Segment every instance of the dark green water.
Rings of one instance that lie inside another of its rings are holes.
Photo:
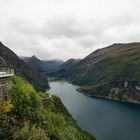
[[[79,87],[73,85],[66,82],[50,82],[50,86],[51,88],[48,93],[54,94],[60,97],[62,101],[69,111],[77,121],[81,128],[89,132],[94,135],[100,140],[140,140],[140,106],[138,105],[128,104],[115,101],[111,101],[109,100],[90,97],[86,96],[82,94],[75,90]]]

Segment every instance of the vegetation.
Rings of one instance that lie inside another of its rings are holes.
[[[76,84],[78,84],[84,86],[88,85],[89,86],[108,82],[121,81],[139,81],[140,79],[140,70],[139,72],[140,66],[140,43],[131,43],[129,44],[114,44],[108,47],[98,50],[97,50],[86,57],[74,65],[73,65],[66,71],[62,71],[62,75],[60,74],[59,75],[68,80]],[[61,72],[59,69],[58,73],[59,73]]]
[[[35,71],[26,64],[21,60],[20,59],[17,55],[8,48],[5,46],[0,42],[0,66],[3,67],[7,66],[8,67],[14,67],[15,72],[18,76],[19,75],[25,79],[33,85],[37,91],[47,91],[45,90],[49,88],[49,87],[48,83],[46,79],[46,76],[45,78],[40,74]]]
[[[18,140],[94,140],[95,138],[89,134],[81,130],[66,109],[59,98],[55,96],[49,96],[48,94],[39,92],[38,94],[33,87],[27,82],[21,78],[16,76],[12,78],[12,80],[13,84],[11,89],[5,95],[1,96],[0,97],[0,139],[9,140],[13,140],[11,139]]]
[[[100,84],[92,86],[87,86],[81,87],[77,90],[91,96],[95,96],[104,98],[105,96],[105,98],[118,100],[128,102],[140,104],[140,99],[139,92],[134,90],[132,87],[128,87],[131,89],[125,88],[121,85],[120,86],[120,82],[116,83],[116,81],[114,85],[114,83],[108,83]]]
[[[128,94],[127,96],[123,95],[126,97],[130,97],[125,99],[128,101],[131,99],[136,101],[140,103],[140,97],[138,93],[139,92],[134,89],[135,85],[139,85],[140,77],[140,43],[130,43],[128,44],[114,44],[105,48],[97,50],[92,53],[74,65],[73,65],[67,69],[60,69],[58,72],[57,70],[55,76],[60,76],[60,78],[64,78],[69,81],[75,84],[77,84],[83,87],[79,90],[85,92],[88,94],[92,95],[96,95],[104,97],[109,97],[109,93],[110,93],[112,88],[120,88],[120,89],[124,88],[124,84],[120,86],[119,85],[123,83],[128,82],[132,85],[127,88],[127,92],[123,92]],[[121,99],[120,95],[116,96],[116,92],[111,92],[115,94],[112,98],[116,98]],[[112,87],[112,83],[117,83],[113,86]]]

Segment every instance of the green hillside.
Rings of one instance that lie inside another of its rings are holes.
[[[33,87],[31,85],[21,78],[16,76],[12,78],[12,85],[11,89],[6,92],[8,93],[0,97],[0,139],[7,140],[62,140],[95,140],[95,138],[86,132],[80,129],[80,128],[64,106],[59,98],[55,96],[49,96],[48,94],[39,92],[38,94]]]
[[[70,81],[75,84],[81,85],[82,86],[86,88],[81,88],[81,90],[89,94],[93,95],[106,96],[108,97],[110,92],[113,87],[118,88],[124,89],[124,83],[128,81],[128,86],[125,88],[126,92],[132,94],[133,96],[129,98],[131,98],[134,96],[136,101],[139,100],[140,102],[140,97],[139,90],[136,90],[135,87],[136,85],[139,86],[140,76],[140,43],[131,43],[127,44],[114,44],[105,48],[97,50],[82,60],[78,63],[69,68],[65,73],[62,78],[64,78]],[[101,94],[103,93],[99,90],[99,88],[104,90],[104,89],[100,87],[104,87],[104,85],[109,85],[105,87],[110,87],[107,91],[106,89],[106,94]],[[96,93],[95,90],[95,86],[96,88]]]
[[[69,59],[63,63],[63,64],[58,67],[57,68],[56,70],[49,73],[49,76],[55,77],[59,77],[57,78],[61,77],[65,77],[66,79],[67,75],[69,78],[69,74],[67,73],[72,72],[68,70],[70,69],[77,64],[79,64],[77,63],[81,60],[79,59],[71,59],[73,58]]]

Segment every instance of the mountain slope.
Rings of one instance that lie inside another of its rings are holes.
[[[0,55],[0,67],[1,67],[5,66],[6,68],[7,64],[6,62]]]
[[[7,65],[10,66],[14,67],[15,73],[22,76],[23,77],[27,80],[32,84],[33,84],[36,89],[39,90],[45,91],[48,87],[48,83],[47,83],[46,79],[45,79],[40,75],[33,70],[26,64],[21,60],[20,60],[18,56],[8,48],[5,46],[0,42],[0,64],[3,66]]]
[[[62,60],[49,60],[47,61],[43,61],[44,64],[46,68],[46,74],[48,75],[52,72],[56,71],[56,69],[64,63]]]
[[[131,43],[129,44],[114,44],[108,47],[98,50],[97,50],[85,58],[75,65],[69,68],[69,70],[70,71],[66,72],[72,75],[69,77],[65,77],[69,79],[73,82],[77,84],[84,85],[90,85],[102,83],[107,82],[116,81],[135,80],[140,80],[140,70],[139,72],[140,64],[140,43]],[[76,79],[75,77],[74,75],[76,75]]]
[[[86,132],[81,129],[77,124],[59,98],[55,96],[50,96],[49,94],[35,91],[35,89],[26,81],[22,78],[18,76],[14,76],[13,78],[12,76],[12,85],[5,95],[1,95],[0,98],[0,139],[3,140],[58,140],[96,140],[93,136]]]
[[[114,44],[105,48],[97,50],[85,58],[69,68],[62,76],[62,78],[64,78],[70,81],[75,84],[76,84],[87,87],[83,89],[80,89],[89,94],[95,95],[95,93],[100,96],[109,96],[108,94],[110,93],[112,88],[118,88],[125,89],[126,94],[129,94],[128,96],[132,96],[130,95],[137,96],[133,99],[139,102],[140,102],[139,86],[140,76],[140,43],[130,43],[128,44]],[[108,87],[106,91],[104,92],[102,91],[106,88],[104,87]],[[126,87],[123,86],[125,86],[125,82],[127,82]],[[130,101],[131,97],[128,97]],[[138,86],[137,88],[136,90],[136,86]]]
[[[66,74],[70,71],[68,70],[72,68],[71,67],[77,64],[80,60],[81,59],[72,59],[72,58],[68,60],[61,65],[54,71],[50,73],[50,76],[57,77],[64,77],[68,76],[69,78],[69,74]]]
[[[79,62],[81,60],[79,59],[74,59],[72,58],[68,60],[61,65],[60,65],[59,69],[68,69],[73,65]]]
[[[56,70],[57,68],[58,67],[64,62],[60,60],[48,60],[44,61],[46,60],[41,60],[36,57],[37,56],[33,56],[31,57],[27,57],[29,58],[25,57],[23,58],[22,56],[21,60],[22,58],[24,62],[33,69],[37,72],[43,75],[48,76],[49,74],[50,73]]]
[[[41,73],[41,71],[43,67],[43,62],[35,56],[31,56],[33,57],[28,57],[30,58],[26,59],[25,63],[29,66],[34,70],[39,73]]]

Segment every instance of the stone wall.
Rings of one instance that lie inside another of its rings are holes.
[[[0,78],[0,96],[5,95],[5,94],[8,88],[9,89],[11,86],[11,82],[12,84],[11,79],[12,78],[8,77],[6,78]]]

